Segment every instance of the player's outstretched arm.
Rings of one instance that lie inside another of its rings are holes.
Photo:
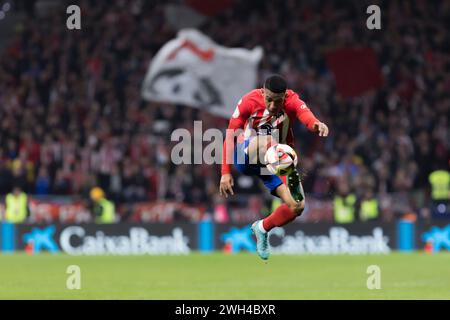
[[[307,106],[306,103],[299,98],[298,94],[295,94],[290,101],[288,108],[295,114],[296,118],[310,130],[316,133],[320,136],[324,137],[328,136],[329,130],[326,124],[317,119],[315,116]]]
[[[234,185],[234,181],[232,176],[231,173],[226,173],[221,176],[220,185],[220,195],[227,197],[228,197],[228,193],[230,193],[230,195],[234,195],[233,188],[232,188]]]
[[[313,130],[317,133],[318,133],[319,136],[326,137],[328,136],[329,130],[326,124],[319,121],[316,121],[313,126]]]
[[[231,165],[233,157],[234,147],[234,139],[236,130],[243,129],[244,125],[248,118],[250,114],[251,110],[251,102],[247,101],[244,96],[239,102],[230,120],[223,146],[222,156],[221,177],[219,189],[220,195],[228,197],[228,194],[234,195],[233,189],[234,183],[233,178],[231,174]]]
[[[239,120],[231,119],[228,127],[225,139],[223,144],[221,173],[221,177],[219,189],[220,195],[228,197],[228,194],[233,195],[234,193],[232,188],[234,184],[233,178],[231,172],[231,164],[234,158],[233,156],[234,148],[234,134],[237,129],[241,129],[243,127],[243,123]]]

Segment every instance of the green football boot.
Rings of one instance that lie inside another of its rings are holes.
[[[304,191],[301,183],[300,176],[296,168],[287,176],[287,184],[290,191],[294,199],[298,201],[301,201],[305,199]]]

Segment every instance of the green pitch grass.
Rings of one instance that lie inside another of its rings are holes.
[[[203,299],[401,299],[450,299],[450,253],[431,254],[419,253],[394,253],[386,255],[349,256],[345,255],[329,256],[297,256],[273,255],[266,264],[254,254],[243,253],[233,255],[220,253],[208,254],[195,253],[187,256],[116,256],[76,257],[63,254],[43,254],[31,256],[23,254],[0,254],[0,299]],[[81,290],[68,290],[65,285],[69,276],[66,272],[68,265],[78,265],[81,269]],[[369,290],[366,285],[368,277],[367,271],[368,265],[378,265],[381,270],[381,290]]]

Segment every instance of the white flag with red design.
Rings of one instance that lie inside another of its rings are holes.
[[[262,57],[263,51],[261,47],[257,47],[252,50],[241,48],[229,48],[218,45],[205,35],[194,29],[185,29],[178,32],[177,37],[164,45],[155,56],[151,62],[142,86],[142,97],[150,101],[174,103],[203,109],[216,115],[230,117],[235,109],[237,102],[245,94],[257,86],[257,67]]]

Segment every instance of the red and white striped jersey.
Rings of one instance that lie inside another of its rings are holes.
[[[263,89],[255,89],[244,96],[239,102],[230,120],[228,128],[230,130],[244,129],[243,133],[239,135],[237,141],[241,143],[255,135],[272,135],[281,143],[287,144],[294,148],[294,138],[292,128],[293,121],[297,119],[311,131],[314,129],[314,123],[319,121],[295,92],[291,90],[287,90],[283,107],[277,115],[270,115],[265,105],[263,93]],[[224,141],[223,151],[222,174],[231,173],[230,165],[232,162],[232,155],[227,155],[226,148],[228,137]],[[233,144],[233,141],[228,142]]]

